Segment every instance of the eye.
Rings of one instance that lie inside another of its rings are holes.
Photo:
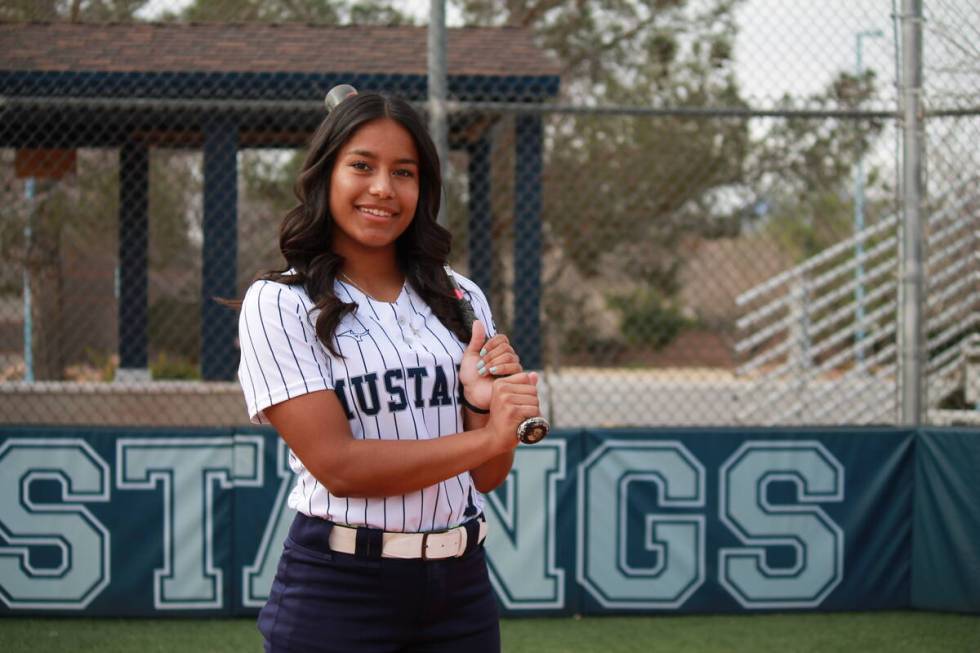
[[[415,178],[415,171],[411,169],[405,168],[395,170],[394,174],[401,177],[408,178]]]
[[[372,168],[364,161],[354,161],[348,165],[356,170],[361,171],[368,171]]]

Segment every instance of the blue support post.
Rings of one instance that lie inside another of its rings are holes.
[[[469,277],[490,297],[492,279],[492,260],[491,165],[490,161],[491,138],[486,132],[479,140],[469,146],[468,180],[469,206],[468,248],[469,252]]]
[[[121,147],[119,161],[119,226],[118,287],[118,335],[119,369],[116,376],[118,380],[135,379],[149,379],[148,364],[148,256],[149,222],[148,210],[149,194],[149,149],[145,143],[127,142]]]
[[[201,371],[203,380],[228,380],[233,378],[238,364],[238,354],[234,344],[237,331],[237,317],[235,312],[215,302],[215,297],[230,298],[236,297],[237,257],[237,172],[238,128],[236,123],[228,121],[208,125],[205,130],[204,149],[204,177],[201,327]]]
[[[515,301],[512,339],[525,369],[541,369],[540,299],[541,295],[541,214],[543,125],[540,116],[524,115],[516,118],[515,157],[515,215],[514,238]]]
[[[31,275],[29,260],[25,262],[23,273],[23,351],[25,370],[24,381],[30,383],[35,381],[33,357],[33,307],[31,289]],[[25,248],[29,253],[32,248],[33,235],[32,226],[35,209],[35,203],[36,181],[34,177],[29,177],[25,183],[25,196],[28,206],[27,221],[24,230]]]
[[[859,152],[855,168],[854,179],[854,222],[856,267],[855,274],[855,332],[856,358],[859,368],[864,369],[865,309],[864,230],[865,226],[864,213],[864,182],[863,153]],[[856,68],[855,73],[856,79],[860,80],[864,73],[862,57],[863,45],[863,39],[869,37],[880,37],[884,34],[879,30],[860,31],[856,35]]]

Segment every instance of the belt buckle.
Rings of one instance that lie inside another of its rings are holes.
[[[428,532],[422,533],[421,554],[421,559],[424,561],[429,559],[427,555],[427,542],[429,534]]]

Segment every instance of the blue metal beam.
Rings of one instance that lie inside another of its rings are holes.
[[[427,80],[425,75],[401,74],[372,74],[345,72],[318,73],[164,72],[76,72],[21,70],[0,71],[0,94],[17,97],[119,98],[305,100],[321,101],[326,90],[339,83],[350,83],[360,90],[393,93],[412,101],[421,101],[427,99]],[[449,99],[457,100],[507,102],[540,101],[557,96],[561,79],[556,75],[508,76],[449,75],[448,80]]]
[[[119,158],[118,322],[118,334],[119,368],[124,369],[148,369],[148,250],[149,220],[148,216],[149,154],[148,147],[141,143],[128,142],[121,147]]]
[[[237,319],[234,312],[216,302],[214,298],[234,298],[237,294],[237,173],[238,125],[231,121],[220,121],[210,125],[205,129],[204,154],[203,231],[201,321],[201,372],[204,380],[228,380],[234,378],[239,356],[234,344],[237,331]]]
[[[543,123],[541,117],[536,115],[521,115],[516,118],[515,150],[515,182],[514,267],[515,271],[514,288],[515,300],[512,339],[525,369],[540,369],[542,365],[540,319],[542,234],[541,219]]]
[[[484,292],[489,299],[492,286],[492,255],[491,170],[491,152],[492,130],[488,130],[474,143],[468,147],[469,156],[468,169],[469,219],[468,232],[469,276]]]

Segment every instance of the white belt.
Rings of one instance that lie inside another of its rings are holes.
[[[441,559],[463,556],[467,547],[467,529],[463,526],[459,526],[446,531],[426,533],[407,533],[383,532],[381,557],[405,559]],[[332,551],[349,554],[354,554],[356,550],[356,539],[357,529],[334,524],[329,535],[329,546]],[[479,519],[478,544],[484,541],[487,531],[486,521]]]

